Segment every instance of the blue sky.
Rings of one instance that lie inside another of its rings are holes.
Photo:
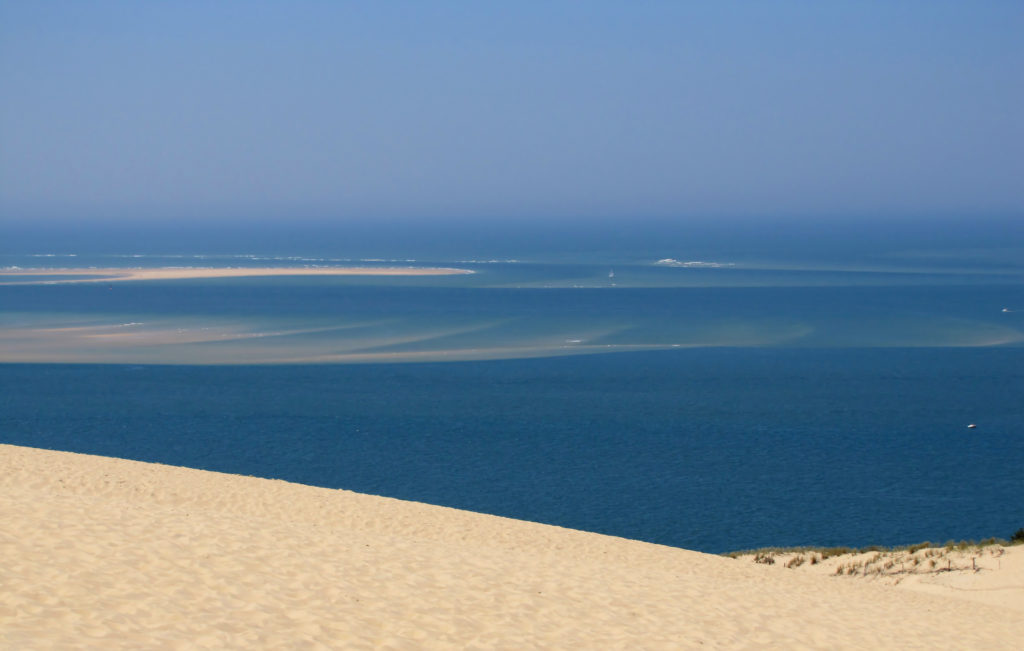
[[[959,216],[1014,218],[1024,216],[1024,3],[1016,2],[317,2],[67,2],[0,2],[0,222],[36,221],[213,219],[223,222],[317,220],[350,223],[384,220],[689,220],[860,217],[906,219]]]

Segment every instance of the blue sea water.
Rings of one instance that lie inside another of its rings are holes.
[[[1009,535],[1024,522],[1024,269],[1014,248],[834,257],[828,260],[677,256],[703,265],[654,264],[666,253],[486,259],[474,255],[370,260],[294,252],[279,254],[0,252],[0,268],[148,266],[451,266],[474,270],[472,275],[419,277],[253,278],[0,286],[0,441],[269,477],[445,505],[713,552],[769,545],[867,545]]]
[[[1023,349],[724,349],[712,348],[539,359],[425,364],[250,366],[0,365],[0,424],[4,442],[256,475],[433,503],[713,552],[770,545],[867,545],[1008,535],[1024,522]]]

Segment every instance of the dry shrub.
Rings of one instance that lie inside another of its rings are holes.
[[[821,550],[822,560],[837,556],[853,553],[855,550],[848,547],[834,547]]]

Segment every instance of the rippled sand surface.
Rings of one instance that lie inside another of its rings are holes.
[[[0,451],[0,646],[7,648],[524,648],[1013,648],[1024,636],[1024,622],[1016,611],[998,606],[969,603],[948,595],[906,592],[894,587],[793,572],[672,548],[410,502],[268,480],[114,459],[2,445]]]

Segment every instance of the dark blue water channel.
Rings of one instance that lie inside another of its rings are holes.
[[[128,458],[354,490],[537,521],[712,552],[771,545],[867,545],[1009,535],[1024,523],[1024,348],[943,348],[746,349],[708,348],[524,360],[418,364],[267,366],[0,365],[0,442]]]

